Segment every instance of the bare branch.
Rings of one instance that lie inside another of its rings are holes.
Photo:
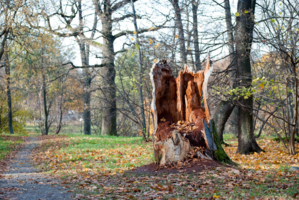
[[[111,9],[112,9],[112,12],[117,10],[121,8],[132,1],[128,0],[124,0],[120,2],[115,4]],[[138,0],[133,0],[133,2],[136,2]]]

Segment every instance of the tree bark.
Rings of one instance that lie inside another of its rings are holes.
[[[241,87],[250,88],[252,85],[252,79],[250,57],[251,48],[253,37],[254,20],[253,19],[255,8],[256,0],[238,0],[238,8],[237,10],[240,16],[237,17],[237,23],[235,29],[236,51],[236,57],[237,65],[239,76],[242,81],[242,85],[238,85]],[[253,117],[251,113],[253,106],[253,97],[251,96],[246,99],[242,97],[240,101],[243,105],[250,109],[249,110],[240,107],[239,110],[238,140],[238,146],[237,153],[244,154],[249,154],[255,152],[261,152],[262,150],[258,145],[256,141],[254,136],[253,121]],[[243,12],[248,10],[248,13]]]

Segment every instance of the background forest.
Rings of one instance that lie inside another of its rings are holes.
[[[117,1],[107,0],[103,1],[61,0],[8,0],[0,2],[0,36],[1,40],[0,53],[1,64],[0,73],[0,132],[21,133],[32,131],[39,132],[43,135],[65,133],[129,136],[141,136],[147,142],[154,130],[150,110],[150,103],[152,99],[152,88],[149,75],[152,65],[162,59],[167,59],[171,65],[174,74],[183,69],[185,63],[195,71],[204,69],[207,55],[210,54],[214,69],[209,85],[209,103],[220,140],[223,141],[223,132],[238,135],[239,146],[238,153],[260,152],[261,148],[256,143],[255,138],[264,135],[271,135],[279,138],[291,154],[295,154],[295,140],[298,135],[298,64],[299,22],[298,18],[299,2],[295,0],[220,0],[166,0],[162,1],[128,0]]]
[[[294,0],[0,0],[0,199],[214,199],[299,199],[299,152],[298,72],[299,66],[299,0]],[[162,71],[167,78],[159,82],[162,78]],[[153,86],[160,89],[153,93]],[[155,105],[151,112],[152,100]]]

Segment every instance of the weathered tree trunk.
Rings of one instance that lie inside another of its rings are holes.
[[[162,165],[169,163],[183,160],[185,158],[192,148],[197,147],[204,149],[207,157],[213,158],[217,149],[213,136],[210,130],[207,125],[210,121],[210,116],[207,101],[207,86],[208,78],[212,70],[209,66],[209,60],[205,71],[192,72],[188,67],[185,67],[184,71],[180,71],[178,77],[176,78],[172,75],[172,71],[166,60],[162,60],[155,64],[154,65],[151,71],[151,79],[153,86],[152,112],[154,117],[155,132],[153,138],[155,159],[157,164]],[[205,108],[202,107],[201,102],[203,96]],[[220,150],[226,155],[220,144]]]
[[[239,76],[242,81],[242,87],[249,88],[252,86],[252,79],[250,59],[251,46],[253,38],[252,36],[253,34],[254,22],[253,18],[254,14],[256,1],[254,0],[239,0],[238,5],[238,12],[241,16],[237,17],[237,22],[235,30],[236,50],[237,65]],[[249,154],[255,152],[261,152],[262,150],[258,145],[255,139],[253,130],[253,117],[251,113],[253,106],[253,97],[251,96],[246,99],[242,98],[239,102],[245,107],[239,108],[239,117],[238,140],[238,148],[237,152],[241,154]]]

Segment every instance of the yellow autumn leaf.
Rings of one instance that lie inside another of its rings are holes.
[[[265,84],[261,83],[260,88],[263,89],[264,89],[264,85]]]
[[[132,41],[134,41],[134,38],[131,38]]]
[[[176,35],[175,34],[175,38],[178,38],[180,36]]]
[[[154,43],[153,42],[152,38],[151,40],[150,38],[150,44]]]
[[[250,12],[247,10],[244,11],[245,15],[246,14]]]
[[[160,119],[160,121],[165,122],[167,120],[163,117],[164,118]]]
[[[137,34],[136,31],[133,31],[133,34]]]
[[[155,62],[153,63],[157,63],[157,59],[152,60]]]
[[[155,27],[150,27],[149,31],[153,30],[154,28]]]
[[[240,16],[239,12],[236,12],[235,15],[236,17]]]
[[[158,44],[153,47],[156,49],[157,49],[160,44],[159,42]]]
[[[217,199],[218,198],[221,196],[213,195],[213,198]]]
[[[192,47],[188,46],[187,50],[191,50],[191,48]]]

